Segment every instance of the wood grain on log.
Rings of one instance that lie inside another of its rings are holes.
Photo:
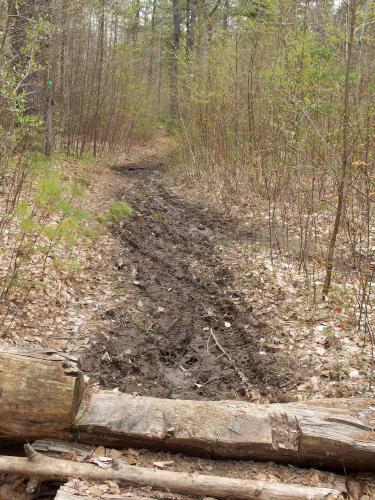
[[[297,403],[259,405],[237,401],[224,401],[214,402],[171,400],[135,396],[107,391],[95,392],[82,411],[77,426],[81,442],[117,447],[140,447],[171,450],[216,458],[250,459],[351,470],[375,471],[375,404],[373,400],[357,399],[336,399]]]
[[[82,396],[83,382],[83,376],[78,367],[77,360],[71,356],[46,350],[22,351],[3,348],[0,352],[0,439],[18,439],[26,440],[39,437],[58,437],[67,439],[71,436],[72,423]]]
[[[94,497],[90,495],[86,496],[78,495],[74,495],[63,491],[59,491],[55,497],[55,500],[102,500],[106,498],[102,496],[98,497]],[[115,495],[107,498],[111,498],[115,500],[158,500],[154,497],[149,497],[127,494],[129,495],[123,496],[119,495]]]
[[[370,399],[337,399],[285,404],[259,405],[237,401],[220,401],[216,402],[169,400],[135,396],[107,391],[98,391],[88,395],[82,400],[83,378],[75,359],[66,354],[47,350],[23,352],[1,350],[0,356],[0,439],[27,440],[37,438],[77,439],[83,443],[116,447],[143,447],[176,451],[216,458],[250,459],[348,470],[375,471],[375,401]]]
[[[0,456],[0,472],[15,473],[28,477],[33,477],[55,479],[62,479],[72,477],[102,481],[111,480],[123,482],[129,485],[144,486],[149,486],[156,489],[190,495],[203,496],[210,496],[221,499],[252,500],[280,500],[307,499],[311,500],[332,499],[341,499],[342,495],[337,490],[325,488],[317,488],[292,484],[274,483],[267,481],[234,479],[216,476],[209,476],[170,471],[164,471],[116,463],[113,467],[103,469],[91,463],[81,463],[45,456],[33,450],[29,444],[25,446],[28,458],[4,456]]]
[[[55,500],[102,500],[106,497],[100,496],[101,497],[89,495],[84,496],[80,495],[76,495],[66,491],[62,488],[60,488],[55,497]],[[130,494],[124,495],[114,495],[107,498],[112,498],[116,500],[158,500],[154,497],[148,497],[136,495]]]

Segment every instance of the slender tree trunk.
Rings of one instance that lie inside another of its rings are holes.
[[[186,0],[185,16],[186,34],[186,53],[188,56],[189,50],[189,46],[188,42],[190,35],[190,26],[191,6],[191,0]]]
[[[224,8],[223,23],[223,27],[224,31],[226,31],[228,30],[229,20],[229,0],[224,0]]]
[[[348,159],[349,155],[349,128],[350,112],[349,108],[350,104],[350,74],[352,63],[353,47],[353,43],[356,15],[356,0],[350,0],[348,7],[348,24],[345,73],[344,98],[343,106],[342,127],[342,143],[341,166],[339,174],[338,193],[338,197],[335,218],[331,234],[326,262],[326,274],[322,292],[323,300],[328,295],[331,283],[336,242],[337,237],[340,227],[344,204],[345,192],[349,163]]]
[[[44,154],[49,155],[52,149],[53,123],[53,113],[52,109],[53,101],[53,83],[51,79],[51,48],[52,36],[49,34],[43,42],[41,46],[40,59],[41,65],[45,68],[42,73],[42,79],[41,83],[43,99],[41,108],[39,111],[43,118],[45,123],[44,130],[44,144],[43,148]],[[53,25],[54,23],[51,0],[40,0],[39,4],[40,10],[39,15],[46,21]]]
[[[5,25],[0,45],[0,55],[2,55],[4,50],[5,45],[9,31],[10,26],[12,17],[12,13],[14,10],[14,1],[16,0],[8,0],[7,5],[7,16]]]
[[[98,73],[96,103],[94,119],[94,126],[93,149],[93,154],[95,158],[97,154],[97,144],[98,122],[99,114],[101,98],[102,80],[103,69],[104,47],[104,22],[105,18],[104,5],[104,0],[101,6],[101,10],[99,30],[98,58]]]
[[[85,61],[83,71],[81,67],[79,71],[82,83],[81,88],[79,103],[78,126],[74,127],[72,124],[71,127],[72,131],[76,130],[76,143],[75,147],[77,156],[82,156],[85,147],[87,136],[84,129],[85,120],[84,113],[85,108],[89,110],[91,101],[89,92],[89,98],[85,99],[87,93],[88,83],[89,59],[90,47],[91,47],[90,43],[91,37],[87,36],[87,48],[85,54]],[[74,84],[78,81],[77,75],[78,71],[77,67],[72,80]],[[88,28],[88,33],[91,34],[92,28],[90,21]],[[81,44],[79,41],[78,48],[81,49]]]
[[[139,29],[140,13],[141,8],[140,1],[141,0],[136,0],[135,4],[135,8],[133,24],[131,30],[133,43],[137,42]]]
[[[155,32],[155,21],[157,4],[157,0],[153,0],[152,8],[151,23],[151,38],[150,45],[149,66],[148,72],[149,80],[149,86],[151,86],[153,81],[153,75],[154,71],[153,70],[154,66],[153,64],[154,58],[154,54]]]
[[[59,52],[59,73],[58,86],[61,109],[62,109],[61,120],[61,135],[63,147],[66,147],[65,137],[66,117],[69,111],[66,109],[65,90],[65,66],[66,44],[66,6],[66,0],[63,0],[61,5],[60,16],[61,32]]]
[[[52,103],[53,105],[52,92],[52,88],[50,78],[50,72],[48,69],[48,79],[45,83],[46,89],[46,101],[45,124],[45,129],[44,148],[44,152],[47,156],[50,154],[52,149],[53,133],[53,110]]]
[[[180,9],[179,0],[173,0],[173,21],[172,44],[172,53],[171,76],[171,115],[176,118],[178,114],[178,52],[180,40]]]
[[[189,0],[190,7],[190,17],[189,22],[187,28],[187,51],[190,52],[193,50],[194,46],[195,37],[196,15],[196,0]]]
[[[159,43],[158,54],[157,77],[157,106],[158,110],[160,110],[161,100],[161,91],[162,77],[163,49],[163,40],[164,22],[162,17],[160,21]]]

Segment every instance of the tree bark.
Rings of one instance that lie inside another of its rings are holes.
[[[194,47],[195,38],[196,16],[196,0],[189,0],[189,14],[187,11],[187,20],[189,19],[186,30],[186,49],[187,53],[191,53]]]
[[[5,24],[3,32],[1,39],[0,48],[0,56],[2,56],[5,47],[10,25],[11,25],[12,17],[14,14],[14,4],[15,0],[8,0],[7,3],[7,15]]]
[[[140,17],[141,5],[140,0],[135,0],[134,4],[134,15],[133,22],[131,27],[131,31],[132,39],[133,43],[136,43],[138,39]]]
[[[154,61],[155,57],[154,53],[155,35],[156,14],[157,4],[157,0],[153,0],[152,6],[151,23],[151,34],[150,47],[149,60],[148,77],[148,81],[150,88],[153,83],[154,69]]]
[[[55,497],[55,500],[103,500],[103,496],[97,497],[98,496],[93,497],[91,494],[85,495],[76,495],[68,490],[64,484],[58,491]],[[128,492],[125,496],[115,494],[115,499],[118,500],[158,500],[154,497],[149,497],[134,495]]]
[[[178,52],[180,40],[180,11],[179,0],[173,0],[173,21],[172,44],[172,51],[171,74],[171,115],[176,119],[178,115]]]
[[[45,93],[47,93],[46,98],[45,127],[44,148],[44,152],[46,155],[50,155],[52,149],[53,139],[53,106],[52,89],[49,84],[50,80],[49,79],[50,73],[48,69],[48,81],[44,83],[47,88]]]
[[[349,154],[349,138],[350,118],[349,114],[350,94],[350,75],[352,64],[353,43],[356,17],[356,0],[350,0],[348,7],[349,11],[348,36],[347,42],[345,74],[343,113],[342,120],[342,147],[341,164],[339,176],[337,204],[335,218],[331,234],[326,262],[326,274],[322,294],[324,300],[327,295],[331,285],[333,266],[333,262],[335,251],[336,241],[340,226],[344,205],[345,192],[347,177]]]
[[[104,39],[105,17],[105,0],[101,0],[101,8],[100,13],[98,41],[97,58],[98,73],[97,77],[96,98],[95,112],[94,116],[93,145],[93,156],[96,157],[98,148],[97,143],[97,139],[99,122],[99,115],[101,102],[102,84],[103,71],[104,49]]]
[[[149,486],[156,489],[190,495],[205,496],[210,496],[221,499],[252,500],[267,500],[278,499],[282,500],[303,499],[315,500],[322,499],[338,499],[343,497],[337,490],[325,488],[316,488],[292,484],[274,483],[268,481],[235,479],[229,478],[160,470],[128,465],[117,462],[108,468],[102,468],[90,463],[81,463],[44,456],[36,451],[29,445],[24,445],[28,458],[5,456],[0,456],[0,472],[20,474],[26,477],[33,477],[53,479],[76,477],[93,480],[104,481],[111,480],[124,482],[129,485],[144,486]]]
[[[229,0],[224,0],[224,6],[223,23],[223,27],[224,31],[226,31],[228,30],[229,22],[229,9],[230,7]]]
[[[165,400],[156,398],[140,397],[105,391],[99,391],[93,395],[81,414],[77,427],[81,442],[121,447],[126,446],[162,449],[216,458],[250,459],[338,469],[357,470],[375,470],[375,413],[373,400],[355,399],[339,399],[283,404],[259,405],[237,401],[199,401]]]
[[[29,351],[22,352],[2,349],[0,353],[0,440],[27,440],[40,437],[52,437],[64,439],[70,439],[72,432],[72,424],[81,398],[83,387],[83,377],[78,367],[77,360],[65,354],[59,354],[52,351],[47,352]]]

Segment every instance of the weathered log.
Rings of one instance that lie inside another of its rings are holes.
[[[72,425],[82,395],[83,385],[83,377],[78,367],[77,359],[64,353],[58,353],[51,350],[17,351],[9,348],[0,350],[0,439],[5,440],[19,439],[26,440],[33,438],[49,436],[68,440],[71,435]]]
[[[177,451],[216,458],[250,459],[348,470],[375,471],[375,404],[373,399],[337,399],[285,404],[259,405],[236,401],[213,402],[170,400],[142,397],[107,391],[97,391],[82,398],[83,378],[75,359],[66,354],[49,351],[14,352],[1,350],[0,355],[0,439],[11,438],[23,441],[38,438],[76,439],[84,443],[116,447],[144,447]]]
[[[29,458],[5,456],[0,456],[0,472],[15,473],[28,477],[33,477],[55,479],[62,479],[72,477],[102,481],[111,480],[123,482],[129,485],[147,486],[164,491],[170,491],[183,494],[201,496],[210,496],[221,499],[252,500],[283,500],[304,499],[315,500],[344,498],[337,490],[325,488],[317,488],[292,484],[272,483],[268,481],[246,480],[169,471],[156,470],[147,468],[115,463],[113,467],[104,469],[90,463],[74,462],[46,456],[34,450],[29,444],[24,447]]]
[[[259,405],[238,401],[220,401],[216,402],[169,400],[136,396],[106,391],[100,391],[93,394],[84,404],[77,421],[80,442],[115,447],[140,447],[169,450],[216,458],[252,459],[347,470],[375,471],[375,400],[357,399],[335,399],[296,403]]]
[[[33,449],[40,452],[44,455],[51,456],[57,458],[72,459],[80,462],[87,461],[97,458],[98,453],[105,456],[111,460],[112,450],[103,448],[99,450],[94,446],[90,446],[75,442],[69,442],[58,440],[46,439],[48,440],[37,440],[32,443]],[[327,487],[337,490],[346,497],[348,493],[347,484],[358,485],[355,479],[352,477],[340,475],[330,472],[329,475],[329,480],[331,484]],[[120,464],[123,460],[127,463],[126,453],[124,456],[116,454],[116,459]],[[236,463],[232,462],[234,470],[236,469]],[[63,486],[69,487],[69,483]],[[158,464],[155,461],[153,465]],[[257,477],[253,477],[252,479],[257,479]],[[173,498],[176,498],[175,493]],[[99,462],[101,459],[99,456]]]
[[[75,442],[69,442],[60,440],[52,439],[39,439],[32,442],[32,447],[37,451],[47,455],[52,456],[59,458],[66,458],[69,456],[79,457],[79,461],[85,461],[93,455],[95,450],[95,446],[86,445],[81,443]]]
[[[59,490],[55,496],[55,500],[103,500],[103,496],[99,497],[87,496],[78,495],[74,495],[70,493]],[[119,495],[108,497],[117,500],[157,500],[156,498],[134,495],[130,495],[123,496]]]
[[[58,491],[55,497],[55,500],[103,500],[103,496],[98,497],[90,495],[88,496],[76,495],[69,492],[65,491],[62,486]],[[148,497],[136,495],[130,494],[124,495],[117,495],[109,497],[117,500],[158,500],[154,497]]]

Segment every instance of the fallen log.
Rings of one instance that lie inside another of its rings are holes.
[[[90,496],[75,495],[65,492],[62,490],[57,493],[54,500],[105,500],[105,496],[96,497]],[[133,495],[125,495],[127,496],[116,495],[108,496],[107,499],[118,500],[158,500],[154,497],[149,497]]]
[[[92,495],[88,496],[76,495],[66,491],[64,491],[64,487],[60,488],[55,497],[55,500],[104,500],[106,496],[94,497]],[[134,495],[130,494],[124,495],[112,495],[107,497],[113,500],[158,500],[154,497],[149,497]]]
[[[334,499],[343,499],[342,495],[337,490],[325,488],[317,488],[293,484],[273,483],[267,481],[251,480],[244,480],[215,476],[209,476],[170,471],[164,471],[116,463],[110,468],[102,468],[90,463],[74,462],[46,456],[36,451],[29,445],[25,445],[25,451],[28,458],[7,456],[0,456],[0,472],[15,473],[28,477],[33,477],[53,479],[65,479],[72,477],[101,481],[112,480],[135,486],[149,486],[156,489],[189,495],[206,496],[222,499],[251,500],[280,500],[307,499],[311,500]]]
[[[116,447],[142,447],[174,451],[215,458],[250,459],[354,471],[375,471],[375,403],[373,399],[337,399],[285,404],[259,405],[238,401],[188,401],[151,398],[106,391],[86,392],[82,399],[84,387],[82,374],[74,357],[48,350],[23,352],[1,350],[0,355],[0,439],[11,438],[20,441],[50,437],[66,440],[76,439],[83,443]]]
[[[57,440],[48,439],[46,440],[37,440],[32,443],[33,449],[45,455],[60,458],[81,462],[85,462],[89,461],[95,463],[100,463],[103,459],[113,461],[114,458],[112,454],[113,450],[107,449],[103,447],[97,448],[94,446],[90,446],[75,442],[68,442]],[[330,485],[321,485],[324,487],[332,488],[339,491],[346,498],[348,491],[347,485],[351,484],[352,488],[358,486],[358,482],[352,477],[335,474],[331,472],[324,474],[329,480]],[[154,461],[152,465],[162,469],[166,466],[173,468],[174,460],[170,462],[162,461]],[[127,464],[127,453],[122,454],[117,452],[114,456],[118,463],[123,462]],[[233,467],[235,471],[237,462],[231,462]],[[250,479],[258,479],[256,475]],[[68,488],[69,482],[66,486]],[[219,461],[218,465],[221,465]]]
[[[103,500],[106,498],[102,496],[99,497],[76,495],[66,492],[62,491],[58,491],[55,497],[55,500]],[[125,496],[118,495],[109,497],[108,498],[117,500],[156,500],[155,498],[140,496],[129,495]]]
[[[195,401],[169,400],[129,395],[115,392],[100,391],[93,394],[84,404],[77,420],[77,428],[80,442],[115,447],[139,447],[161,449],[217,458],[251,459],[338,469],[368,471],[375,471],[375,400],[365,399],[335,399],[296,403],[261,405],[238,401]]]
[[[72,423],[82,396],[83,384],[83,377],[78,367],[77,359],[64,353],[58,353],[52,350],[42,350],[22,351],[3,348],[0,352],[0,440],[28,440],[34,438],[51,436],[56,438],[69,439],[72,434]]]

